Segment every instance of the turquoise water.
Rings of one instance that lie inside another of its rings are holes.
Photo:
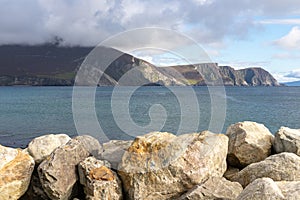
[[[76,128],[73,118],[72,107],[72,87],[0,87],[0,143],[3,145],[17,147],[25,147],[32,138],[48,133],[64,133],[74,136],[78,134]],[[226,109],[226,117],[222,132],[225,132],[228,125],[241,121],[249,120],[265,124],[273,134],[282,126],[286,126],[292,128],[300,128],[300,87],[226,87],[226,96],[219,96],[220,99],[225,98],[226,101],[225,108],[218,107],[219,110]],[[190,127],[180,127],[180,120],[184,118],[192,121],[194,117],[193,112],[196,112],[194,107],[189,108],[189,103],[182,105],[176,96],[170,89],[163,87],[141,87],[132,95],[129,102],[127,102],[121,98],[117,99],[115,111],[122,110],[123,106],[128,105],[130,116],[133,122],[137,125],[141,127],[145,126],[151,122],[149,114],[149,109],[155,104],[159,104],[163,107],[158,107],[158,111],[163,108],[166,115],[166,120],[161,130],[174,133],[178,133],[179,128],[183,132],[188,131]],[[98,87],[95,97],[95,106],[98,122],[106,136],[110,139],[131,139],[133,135],[145,133],[135,133],[136,129],[128,129],[133,134],[129,134],[117,125],[111,107],[111,96],[113,89],[112,87]],[[197,131],[205,130],[209,128],[209,124],[211,117],[211,99],[206,87],[193,87],[197,98],[200,116]],[[165,121],[161,112],[156,113],[154,108],[152,115],[155,119]],[[127,122],[127,116],[120,113],[119,120]],[[186,87],[175,87],[178,91],[184,93],[186,91]],[[187,108],[191,114],[182,114],[182,107]],[[131,89],[125,87],[121,89],[125,93]],[[187,95],[183,96],[188,102],[191,97]],[[85,101],[84,94],[81,101]]]

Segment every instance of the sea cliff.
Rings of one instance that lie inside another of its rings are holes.
[[[212,133],[208,131],[179,135],[175,135],[165,132],[152,132],[145,135],[136,137],[133,141],[112,140],[103,144],[91,136],[84,135],[71,138],[64,134],[48,134],[33,139],[28,145],[26,149],[16,149],[0,145],[0,199],[4,200],[25,199],[101,199],[105,200],[120,199],[136,200],[141,199],[176,199],[180,200],[197,199],[259,199],[263,200],[272,199],[300,199],[300,130],[281,127],[274,135],[262,124],[247,121],[234,124],[228,127],[226,134]]]
[[[229,66],[220,66],[216,63],[197,63],[190,65],[159,67],[144,60],[114,49],[100,46],[93,51],[93,47],[62,47],[48,44],[48,45],[31,46],[11,45],[0,46],[0,86],[24,85],[35,86],[70,86],[74,85],[75,78],[78,71],[85,58],[89,64],[95,65],[95,63],[89,63],[89,52],[97,52],[96,58],[98,65],[103,65],[102,61],[115,55],[117,55],[109,64],[106,69],[103,69],[103,73],[97,85],[101,86],[130,85],[158,85],[169,86],[173,85],[180,86],[197,86],[214,85],[237,86],[280,86],[276,79],[268,72],[261,68],[252,67],[245,69],[236,70]],[[96,85],[85,77],[76,81],[75,85]],[[121,78],[129,74],[131,75],[125,81]],[[92,57],[90,60],[96,59]]]

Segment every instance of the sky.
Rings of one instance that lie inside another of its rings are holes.
[[[275,78],[281,82],[295,81],[300,80],[300,0],[294,0],[156,0],[19,0],[0,0],[0,44],[27,44],[34,45],[55,41],[58,37],[61,41],[61,45],[74,46],[94,46],[108,39],[112,36],[135,29],[140,29],[152,27],[167,29],[183,35],[191,39],[201,46],[213,62],[217,62],[221,65],[229,65],[237,69],[248,67],[262,67],[272,73]],[[174,42],[167,44],[169,36],[150,32],[146,35],[135,35],[133,39],[123,41],[125,46],[131,46],[134,42],[139,43],[140,39],[147,39],[147,45],[151,47],[158,43],[165,49],[180,48],[187,50],[185,45],[174,37]],[[163,65],[166,60],[170,62],[165,64],[177,62],[168,52],[150,51],[135,51],[136,55],[154,63]],[[190,52],[194,51],[191,47]]]

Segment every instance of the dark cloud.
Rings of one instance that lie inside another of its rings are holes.
[[[249,29],[257,26],[253,22],[255,16],[278,16],[295,15],[300,14],[300,2],[297,0],[279,0],[275,1],[265,0],[243,0],[239,1],[233,0],[187,0],[183,1],[179,0],[170,1],[164,0],[153,1],[133,0],[58,0],[0,0],[0,44],[20,43],[37,44],[52,41],[54,37],[63,39],[65,45],[94,45],[98,43],[102,40],[112,35],[129,29],[147,27],[151,26],[167,28],[179,31],[189,35],[202,43],[215,43],[222,40],[225,36],[241,38],[246,37]]]

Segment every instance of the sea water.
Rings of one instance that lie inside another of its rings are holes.
[[[224,93],[213,96],[218,104],[212,99],[211,92],[207,87],[193,87],[193,95],[186,93],[187,87],[174,87],[176,92],[170,87],[146,86],[148,87],[140,87],[133,91],[131,87],[119,87],[117,98],[112,98],[114,87],[98,87],[94,95],[93,104],[96,115],[97,123],[107,138],[105,139],[131,139],[135,136],[144,134],[149,131],[146,127],[154,120],[158,123],[157,128],[154,124],[150,129],[154,131],[166,131],[176,134],[180,134],[192,131],[191,127],[195,127],[195,121],[197,126],[194,131],[200,131],[210,129],[211,124],[213,112],[220,110],[220,116],[224,110],[226,115],[220,117],[218,124],[222,125],[220,132],[225,133],[228,125],[242,121],[253,121],[264,124],[273,134],[282,126],[293,128],[300,128],[300,87],[225,87]],[[74,106],[73,87],[0,87],[0,144],[15,147],[25,147],[32,138],[49,133],[65,133],[71,136],[82,134],[78,129],[74,121],[72,106]],[[83,92],[81,102],[90,101],[90,97],[84,95],[84,91],[92,88],[82,88]],[[130,93],[130,99],[124,97]],[[89,126],[85,133],[89,134]],[[218,99],[222,102],[219,106]],[[196,100],[197,106],[193,104]]]

